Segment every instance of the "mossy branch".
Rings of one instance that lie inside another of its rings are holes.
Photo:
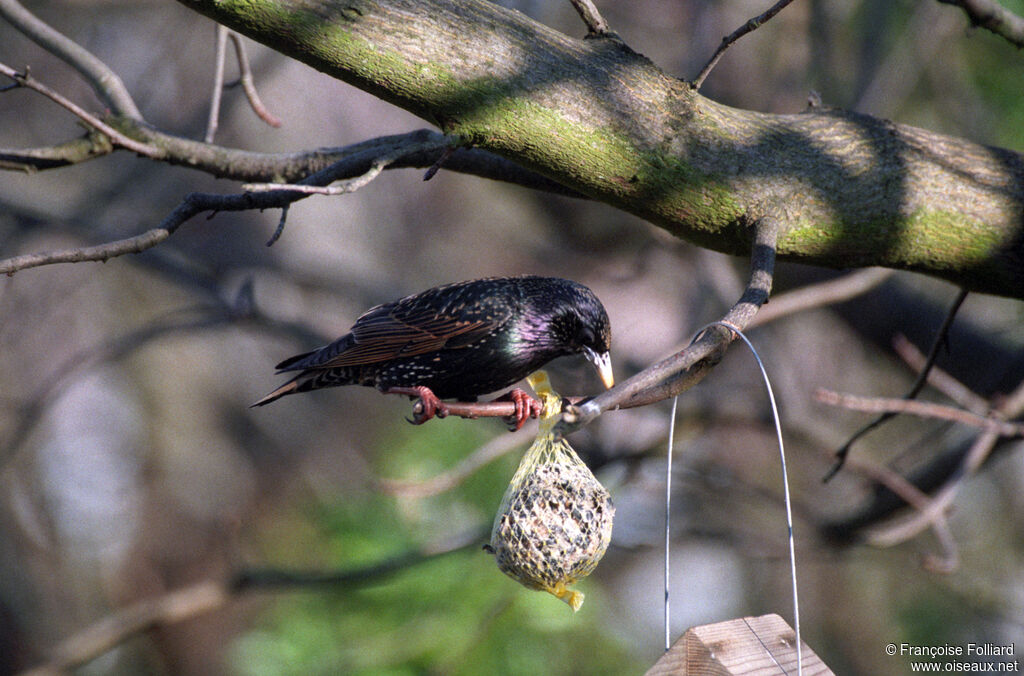
[[[479,0],[178,0],[252,38],[419,115],[465,143],[496,152],[588,196],[634,213],[698,245],[740,255],[750,250],[742,225],[760,217],[775,217],[781,224],[778,252],[781,258],[832,267],[887,266],[941,277],[971,290],[1024,298],[1024,160],[1021,155],[847,111],[817,108],[799,114],[773,115],[728,108],[696,94],[687,83],[670,76],[614,37],[576,39],[548,29],[519,13]]]

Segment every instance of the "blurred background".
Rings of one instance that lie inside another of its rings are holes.
[[[442,171],[428,183],[420,170],[389,171],[354,195],[310,198],[292,206],[281,241],[266,247],[280,214],[250,212],[195,218],[151,252],[109,261],[26,270],[0,282],[0,674],[15,673],[45,662],[57,644],[130,603],[251,568],[314,571],[369,570],[410,552],[456,551],[360,583],[244,592],[220,609],[147,631],[82,667],[84,674],[642,674],[663,652],[663,521],[669,404],[607,415],[569,440],[611,492],[618,508],[612,545],[597,571],[580,585],[587,599],[578,615],[551,596],[527,590],[501,574],[480,547],[535,423],[510,436],[498,420],[444,420],[411,427],[409,402],[364,388],[336,388],[249,409],[248,405],[281,382],[272,365],[341,335],[367,307],[445,282],[482,276],[530,273],[569,277],[589,285],[605,303],[613,323],[613,365],[620,381],[670,352],[737,300],[747,276],[747,262],[695,248],[615,209]],[[834,451],[870,417],[815,403],[818,386],[870,396],[902,396],[915,377],[891,347],[899,334],[926,352],[957,289],[921,276],[898,274],[850,302],[781,318],[750,332],[777,389],[792,481],[804,638],[837,674],[908,674],[909,660],[885,656],[886,643],[966,645],[970,641],[1024,646],[1024,459],[1020,443],[1004,442],[959,490],[949,522],[956,566],[944,574],[921,564],[944,547],[929,531],[891,547],[873,546],[864,538],[879,516],[866,511],[880,491],[855,465],[823,485]],[[770,112],[799,112],[815,94],[823,103],[1024,151],[1024,56],[1001,38],[974,29],[954,6],[905,0],[803,0],[731,48],[701,92],[730,105]],[[779,460],[765,394],[752,357],[738,344],[704,383],[679,398],[673,483],[672,637],[692,626],[774,611],[793,624]],[[0,257],[124,238],[156,226],[190,191],[237,192],[239,185],[121,153],[65,169],[0,175]],[[25,4],[119,72],[151,125],[202,139],[213,75],[214,24],[170,1],[71,0]],[[250,42],[259,94],[284,126],[273,130],[254,117],[239,89],[227,90],[217,144],[271,153],[333,147],[428,126],[407,113]],[[623,40],[673,75],[692,79],[724,35],[767,8],[769,1],[638,0],[598,5]],[[971,295],[960,312],[938,364],[985,399],[1012,392],[1024,377],[1024,305],[1004,299]],[[900,418],[856,444],[853,456],[908,473],[947,457],[957,463],[977,432],[950,424]],[[0,94],[0,147],[18,148],[56,144],[83,132],[73,117],[33,92],[16,90]],[[101,106],[70,68],[0,22],[0,61],[31,73],[92,111]],[[586,32],[568,2],[533,1],[513,6],[574,37]],[[551,370],[562,394],[593,394],[600,386],[583,361],[568,359]],[[842,273],[783,264],[776,275],[776,294],[834,278]],[[460,471],[481,449],[495,458],[469,473]],[[1002,0],[1007,8],[1024,14],[1024,1]]]

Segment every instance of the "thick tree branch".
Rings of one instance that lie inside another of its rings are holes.
[[[440,125],[443,132],[510,158],[588,196],[633,213],[699,245],[732,254],[750,252],[743,225],[748,214],[774,216],[782,223],[777,252],[788,259],[829,267],[880,266],[917,271],[947,279],[971,290],[1024,298],[1024,160],[1021,155],[850,112],[819,107],[797,115],[771,115],[729,108],[703,98],[613,37],[597,40],[572,39],[515,12],[481,0],[359,0],[355,4],[316,0],[178,0],[240,32]]]

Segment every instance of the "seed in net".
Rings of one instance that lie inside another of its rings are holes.
[[[582,605],[583,593],[565,588],[592,572],[606,551],[611,535],[614,508],[609,494],[582,462],[570,464],[558,462],[537,465],[523,480],[511,496],[493,531],[490,548],[495,555],[499,569],[529,588],[547,591],[563,600],[576,610]]]

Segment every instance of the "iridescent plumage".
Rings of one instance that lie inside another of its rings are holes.
[[[317,350],[291,357],[277,365],[278,373],[298,371],[297,375],[253,405],[261,406],[288,394],[341,385],[369,385],[383,391],[425,388],[439,399],[475,400],[478,396],[506,388],[560,356],[582,353],[594,363],[607,387],[613,383],[608,355],[610,343],[610,323],[605,309],[589,288],[572,281],[556,278],[523,276],[472,280],[438,287],[372,308],[359,317],[348,334]]]

